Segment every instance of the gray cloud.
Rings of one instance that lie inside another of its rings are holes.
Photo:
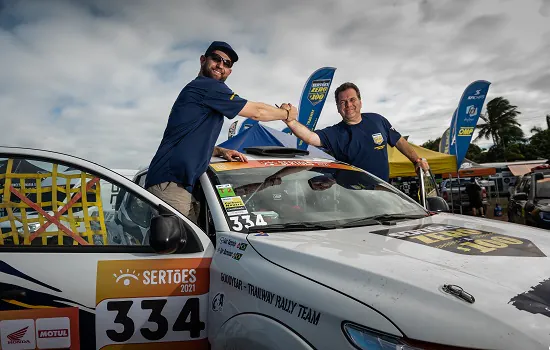
[[[337,67],[333,85],[318,124],[318,129],[340,121],[333,99],[334,88],[344,81],[355,81],[362,90],[364,110],[383,114],[405,135],[417,144],[439,137],[448,125],[464,88],[475,79],[486,79],[492,82],[488,99],[503,95],[520,108],[524,130],[544,123],[544,115],[550,112],[550,101],[547,96],[550,46],[550,26],[545,16],[549,2],[526,2],[519,0],[455,1],[359,0],[327,1],[209,0],[201,2],[172,0],[157,2],[143,0],[19,1],[0,1],[0,135],[2,144],[50,149],[80,156],[110,167],[135,167],[148,164],[159,143],[173,102],[183,86],[197,75],[200,57],[211,40],[227,40],[235,47],[241,57],[227,83],[236,92],[245,98],[273,104],[285,101],[297,104],[305,81],[312,72],[323,65]],[[224,141],[231,121],[227,121],[218,140]],[[265,125],[282,130],[284,123],[272,122]]]

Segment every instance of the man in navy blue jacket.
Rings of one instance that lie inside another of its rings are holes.
[[[232,71],[233,65],[238,59],[238,55],[229,44],[219,41],[214,41],[200,58],[201,67],[198,76],[184,87],[173,105],[161,143],[150,164],[145,183],[145,188],[196,222],[198,215],[198,205],[192,197],[193,187],[200,176],[208,167],[211,156],[219,156],[231,161],[247,161],[246,157],[239,152],[214,146],[226,117],[231,119],[238,115],[260,121],[289,120],[297,117],[297,108],[287,105],[277,108],[264,103],[248,101],[235,93],[224,83]]]
[[[337,124],[320,130],[312,131],[296,120],[285,121],[292,133],[308,144],[327,149],[337,160],[342,161],[362,169],[380,178],[385,181],[389,181],[389,167],[387,145],[395,147],[409,159],[415,166],[426,170],[430,169],[428,163],[419,157],[407,141],[395,130],[387,119],[377,113],[361,113],[362,102],[359,89],[355,84],[347,82],[339,86],[335,92],[335,97],[338,111],[343,120]],[[288,107],[284,103],[281,107]]]

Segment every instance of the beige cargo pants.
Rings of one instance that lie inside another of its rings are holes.
[[[149,187],[147,190],[173,207],[196,224],[198,221],[199,212],[200,208],[199,204],[192,196],[182,185],[172,182],[167,182]]]

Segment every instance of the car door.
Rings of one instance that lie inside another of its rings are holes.
[[[0,336],[2,349],[68,348],[92,349],[109,348],[142,349],[173,348],[208,349],[206,320],[209,288],[209,268],[214,250],[211,242],[201,229],[159,199],[128,179],[90,162],[57,153],[22,149],[0,148],[0,221],[2,232],[0,238]],[[159,205],[164,206],[170,215],[178,218],[187,231],[186,244],[174,254],[157,254],[142,235],[151,234],[151,216],[158,214]],[[106,184],[116,185],[133,205],[129,220],[138,230],[129,231],[116,219],[118,210],[102,203],[102,189]]]

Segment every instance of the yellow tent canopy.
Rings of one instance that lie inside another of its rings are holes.
[[[429,150],[419,146],[409,143],[414,150],[415,150],[419,157],[424,158],[428,161],[431,170],[433,174],[440,174],[453,173],[457,171],[456,160],[455,156]],[[416,176],[415,169],[410,160],[405,156],[395,147],[388,146],[388,155],[390,170],[390,178],[401,177]]]

